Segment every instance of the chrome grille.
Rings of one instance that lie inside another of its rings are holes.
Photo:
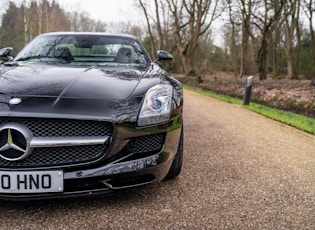
[[[103,145],[94,145],[61,147],[57,147],[35,148],[31,154],[25,159],[18,161],[8,161],[0,158],[0,168],[43,168],[60,167],[65,168],[71,166],[86,164],[102,159],[106,153],[107,147],[107,142]],[[112,136],[113,130],[113,126],[111,123],[100,121],[56,119],[28,118],[22,118],[0,117],[0,125],[10,122],[13,122],[21,124],[29,128],[35,137],[78,137],[107,136]]]
[[[53,148],[49,148],[35,149],[30,156],[23,160],[17,161],[7,161],[1,158],[0,159],[0,167],[4,168],[8,168],[12,167],[16,168],[41,167],[47,167],[62,166],[82,164],[95,161],[102,157],[104,154],[105,147],[101,145],[96,146],[81,146],[71,147]]]
[[[14,122],[19,123],[29,128],[32,132],[34,136],[47,137],[52,136],[56,136],[60,137],[65,136],[111,136],[112,132],[112,126],[110,123],[99,121],[74,120],[56,119],[48,119],[26,118],[6,118],[0,117],[0,125],[10,122]]]

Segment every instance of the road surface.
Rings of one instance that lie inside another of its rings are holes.
[[[179,178],[138,189],[129,190],[110,197],[82,198],[52,201],[22,202],[10,202],[0,201],[0,229],[7,229],[192,229],[315,229],[315,136],[297,130],[249,111],[241,106],[223,102],[189,91],[185,91],[184,111],[185,133],[183,170]]]

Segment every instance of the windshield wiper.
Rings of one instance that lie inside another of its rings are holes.
[[[37,59],[41,62],[51,62],[52,58],[54,63],[56,62],[61,63],[68,63],[74,60],[72,59],[70,59],[66,57],[59,57],[43,56],[27,56],[29,57],[20,58],[15,60],[16,62],[21,61],[27,61]],[[47,60],[48,59],[50,60]]]
[[[42,56],[39,55],[35,56],[30,56],[22,58],[17,59],[14,61],[25,61],[35,59],[48,58],[47,56]]]

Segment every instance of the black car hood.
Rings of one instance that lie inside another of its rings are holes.
[[[148,76],[147,69],[125,68],[96,68],[73,67],[41,65],[20,65],[13,67],[5,67],[0,70],[0,116],[18,116],[74,118],[78,118],[82,119],[82,116],[91,119],[101,119],[119,122],[131,121],[134,122],[137,116],[142,98],[141,94],[136,97],[132,97],[133,92],[140,90],[135,90],[145,75]],[[8,102],[13,98],[19,98],[22,100],[19,104],[13,105]],[[151,83],[159,81],[157,76],[150,76]],[[156,81],[151,80],[156,77]]]
[[[88,68],[80,67],[70,67],[54,66],[50,67],[46,65],[30,66],[25,65],[9,68],[5,68],[2,72],[0,77],[1,81],[1,86],[0,93],[10,95],[25,97],[32,96],[47,97],[81,98],[95,98],[118,99],[124,99],[129,96],[137,85],[144,72],[134,69],[121,70],[117,69]]]

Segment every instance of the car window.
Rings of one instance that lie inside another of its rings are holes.
[[[127,64],[147,64],[149,60],[148,56],[138,41],[129,37],[125,37],[98,35],[84,35],[43,35],[35,39],[28,45],[17,55],[16,60],[21,61],[31,59],[39,59],[52,58],[61,59],[73,63],[95,64],[96,63]]]

